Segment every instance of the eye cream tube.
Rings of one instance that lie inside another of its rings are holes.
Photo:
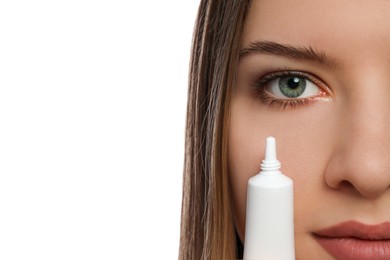
[[[275,137],[268,137],[266,140],[266,148],[265,159],[262,161],[260,173],[250,178],[248,182],[246,218],[246,226],[244,246],[244,260],[295,260],[294,240],[293,201],[293,181],[288,177],[279,171],[281,165],[276,156]]]

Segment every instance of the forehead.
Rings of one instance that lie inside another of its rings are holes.
[[[265,40],[294,45],[304,46],[311,45],[326,51],[337,53],[340,49],[360,52],[372,49],[376,51],[379,49],[387,50],[390,43],[390,1],[386,0],[329,0],[325,1],[321,0],[254,0],[249,11],[244,31],[242,42],[243,46],[247,46],[254,41]]]

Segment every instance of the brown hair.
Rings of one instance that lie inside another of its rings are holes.
[[[229,118],[229,103],[238,61],[242,33],[246,14],[250,4],[250,0],[203,0],[200,4],[194,32],[189,77],[189,86],[187,112],[182,208],[179,259],[237,259],[236,238],[230,196],[230,188],[227,165],[227,142]]]

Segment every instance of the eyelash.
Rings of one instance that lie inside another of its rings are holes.
[[[325,94],[325,92],[318,85],[324,84],[320,80],[307,73],[296,71],[283,70],[285,71],[273,72],[268,74],[255,81],[254,85],[259,97],[264,104],[273,107],[284,110],[287,109],[295,109],[304,106],[309,105],[318,100],[319,97]],[[267,93],[265,89],[267,83],[275,79],[280,78],[287,76],[296,76],[301,77],[314,83],[321,91],[319,95],[314,96],[305,98],[285,99],[276,98]]]

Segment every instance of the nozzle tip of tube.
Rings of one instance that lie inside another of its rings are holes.
[[[271,171],[280,169],[281,165],[277,158],[276,153],[276,142],[274,137],[270,136],[266,138],[266,140],[265,159],[262,161],[261,168],[262,171]]]
[[[276,145],[275,138],[271,136],[270,136],[266,138],[266,147],[265,160],[268,161],[272,161],[276,160]]]

